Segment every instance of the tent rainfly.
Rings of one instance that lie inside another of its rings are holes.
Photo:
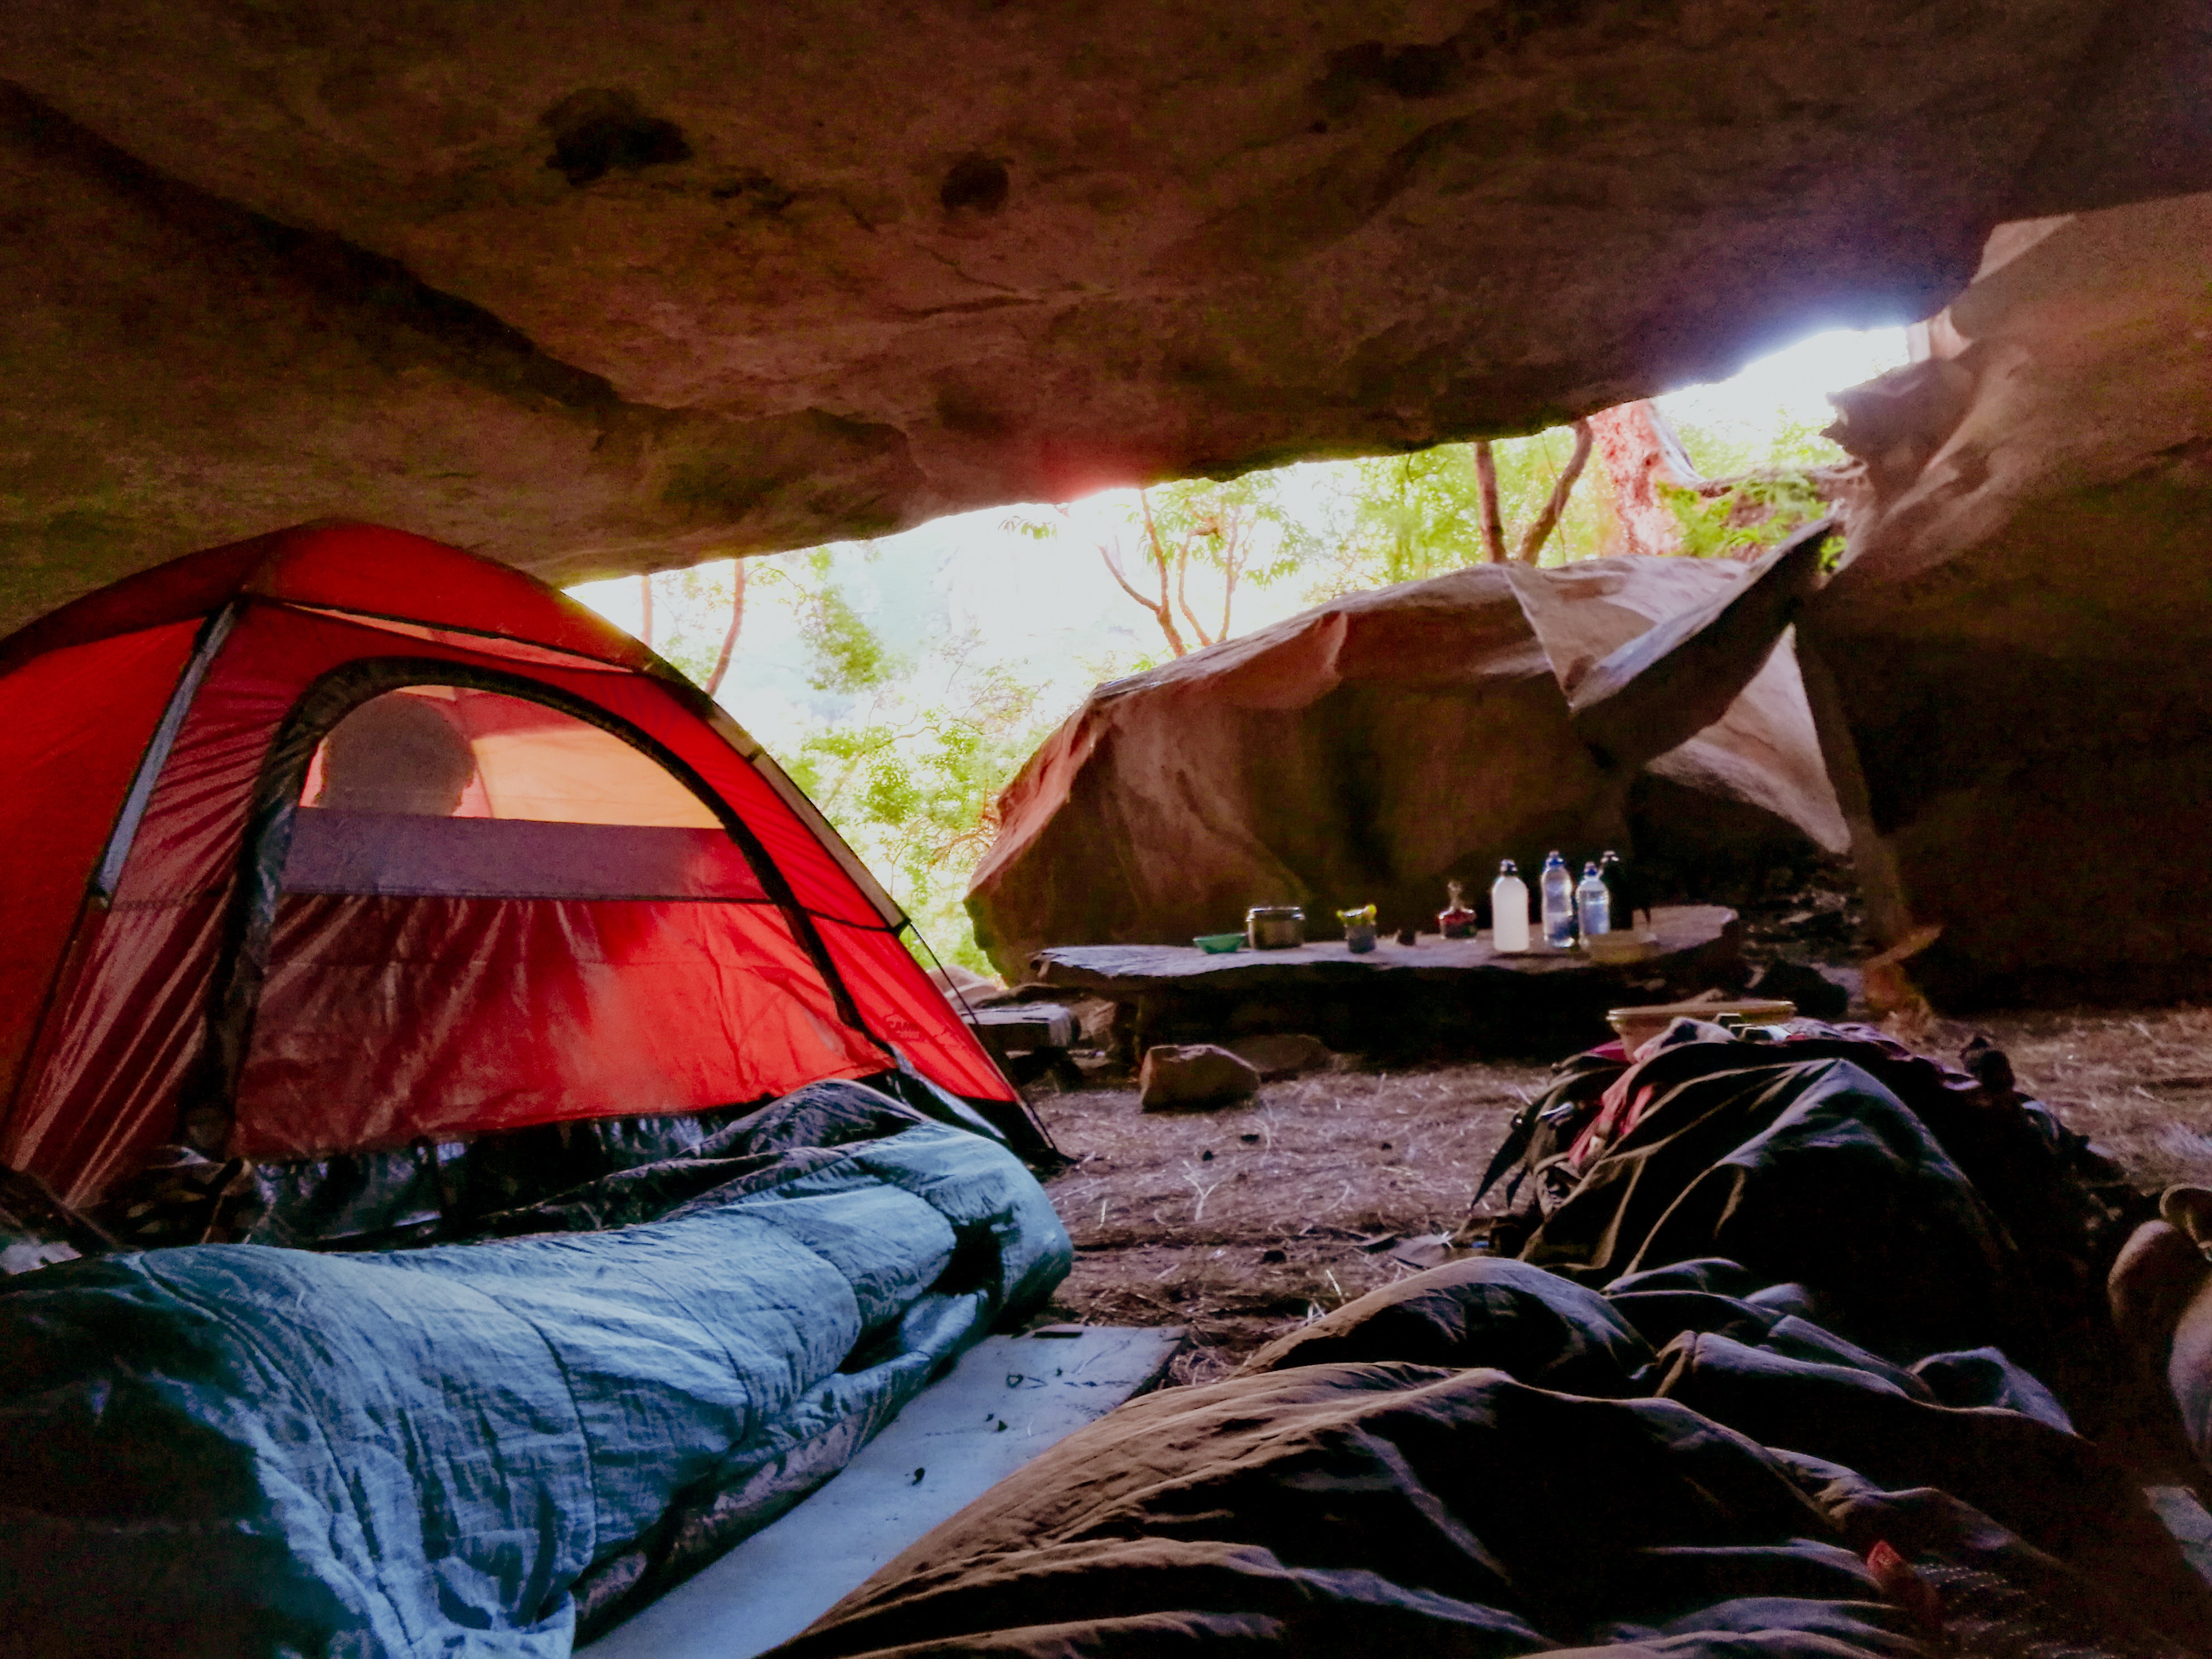
[[[968,1101],[1023,1151],[1040,1141],[1013,1089],[904,948],[905,917],[775,763],[721,711],[644,647],[531,576],[431,541],[368,525],[326,522],[187,556],[85,597],[0,643],[0,1164],[38,1176],[70,1202],[88,1203],[178,1140],[209,1154],[276,1162],[471,1138],[533,1124],[720,1108],[781,1095],[811,1081],[906,1072]]]

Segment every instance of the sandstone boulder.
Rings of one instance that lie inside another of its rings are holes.
[[[1210,1044],[1156,1045],[1147,1049],[1139,1066],[1140,1109],[1147,1111],[1224,1105],[1253,1096],[1261,1085],[1261,1074],[1252,1065],[1227,1049]]]
[[[1726,601],[1757,583],[1762,569],[1736,563],[1626,556],[1549,570],[1485,565],[1428,581],[1344,598],[1273,627],[1098,689],[1034,756],[1000,799],[1000,834],[976,872],[968,902],[981,941],[1010,976],[1045,944],[1175,943],[1235,925],[1253,903],[1303,903],[1312,937],[1333,937],[1335,909],[1376,902],[1386,929],[1434,917],[1450,878],[1483,894],[1504,856],[1532,872],[1551,847],[1588,858],[1608,847],[1640,851],[1632,796],[1646,776],[1696,803],[1656,833],[1695,831],[1699,848],[1744,860],[1844,845],[1844,828],[1824,780],[1793,660],[1771,629],[1722,666],[1735,695],[1716,725],[1666,756],[1600,754],[1577,732],[1566,690],[1661,617]]]
[[[2212,195],[2006,227],[1968,293],[1922,333],[1924,360],[1836,398],[1844,413],[1837,432],[1865,467],[1844,566],[1802,613],[1807,684],[1850,830],[1872,929],[1892,946],[1930,935],[1905,969],[1938,1005],[2200,995],[2212,982],[2212,910],[2196,897],[2212,827]]]

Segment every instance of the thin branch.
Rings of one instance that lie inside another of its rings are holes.
[[[716,695],[731,665],[744,619],[746,594],[747,577],[745,560],[739,558],[732,561],[732,593],[729,624],[704,690],[710,699]]]
[[[1180,543],[1176,556],[1176,582],[1177,603],[1202,647],[1218,642],[1218,638],[1210,638],[1189,603],[1187,592],[1187,576],[1193,536],[1187,534]]]
[[[1488,561],[1503,563],[1507,559],[1494,453],[1490,441],[1478,441],[1474,447],[1483,539]]]
[[[1138,590],[1128,581],[1115,553],[1109,544],[1102,542],[1095,544],[1110,573],[1124,592],[1148,611],[1157,613],[1157,608],[1152,600]]]
[[[1140,489],[1139,494],[1142,519],[1159,578],[1159,599],[1156,606],[1140,599],[1152,611],[1173,653],[1179,658],[1187,654],[1188,649],[1175,625],[1171,606],[1168,562],[1152,511],[1147,491]]]
[[[1249,556],[1249,531],[1254,527],[1251,523],[1231,514],[1224,514],[1222,520],[1228,527],[1222,532],[1223,542],[1224,593],[1221,626],[1217,639],[1224,640],[1229,636],[1234,591],[1239,574]]]
[[[1522,562],[1535,564],[1543,545],[1559,522],[1576,483],[1587,462],[1593,447],[1593,431],[1587,419],[1573,421],[1574,447],[1566,465],[1555,482],[1544,508],[1525,534],[1517,556]]]
[[[653,642],[653,592],[651,574],[647,574],[639,576],[641,612],[640,638],[641,642],[650,649]]]

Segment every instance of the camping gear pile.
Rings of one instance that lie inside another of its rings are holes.
[[[917,1652],[1656,1653],[1708,1659],[1747,1653],[1897,1658],[1923,1652],[2179,1655],[2212,1640],[2212,1595],[2145,1499],[2143,1463],[2123,1463],[2128,1371],[2115,1347],[2100,1271],[2132,1221],[2097,1157],[1990,1066],[1956,1073],[1863,1030],[1801,1024],[1778,1043],[1686,1026],[1635,1062],[1613,1048],[1571,1061],[1525,1126],[1522,1261],[1476,1256],[1406,1279],[1284,1337],[1224,1382],[1146,1396],[1067,1440],[908,1551],[780,1653],[798,1659]]]
[[[919,1389],[996,1324],[1037,1308],[1071,1263],[1066,1236],[1020,1157],[1047,1146],[1011,1085],[906,951],[903,916],[757,744],[653,653],[550,589],[507,568],[395,532],[317,526],[188,557],[82,599],[0,644],[0,1588],[10,1639],[41,1654],[563,1653],[827,1480]]]

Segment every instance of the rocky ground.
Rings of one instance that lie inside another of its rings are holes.
[[[1085,1088],[1037,1096],[1041,1115],[1073,1164],[1048,1184],[1077,1247],[1076,1267],[1060,1291],[1051,1317],[1101,1323],[1184,1325],[1190,1336],[1171,1373],[1176,1382],[1210,1381],[1271,1337],[1440,1259],[1440,1237],[1466,1219],[1486,1164],[1515,1109],[1546,1085],[1548,1065],[1536,1058],[1381,1072],[1346,1059],[1339,1069],[1266,1085],[1255,1098],[1221,1111],[1142,1114],[1127,1078],[1100,1074]],[[2010,1054],[2022,1085],[2113,1154],[2144,1188],[2212,1178],[2212,1007],[2032,1012],[1888,1026],[1923,1051],[1950,1057],[1978,1032]],[[1856,901],[1838,884],[1800,882],[1743,898],[1748,954],[1758,964],[1782,959],[1838,970],[1860,947]]]

